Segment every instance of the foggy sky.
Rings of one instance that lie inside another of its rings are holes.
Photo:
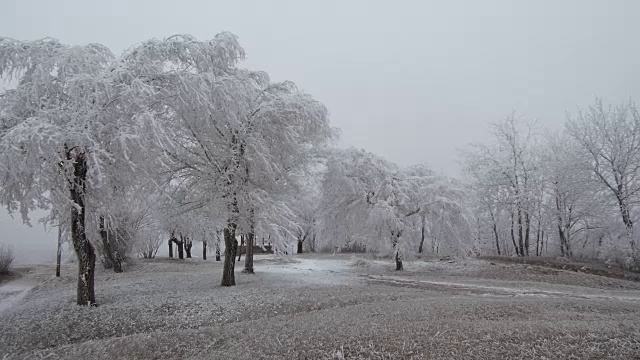
[[[545,127],[560,128],[566,113],[588,105],[598,96],[611,103],[631,99],[640,100],[640,52],[638,45],[640,2],[634,1],[283,1],[50,1],[4,0],[0,5],[0,35],[29,40],[50,36],[69,44],[103,43],[118,54],[133,44],[151,38],[163,38],[180,32],[205,40],[224,30],[238,35],[247,55],[243,66],[267,71],[274,80],[291,80],[329,107],[332,124],[342,129],[341,145],[364,148],[402,165],[425,162],[437,171],[452,175],[458,175],[457,150],[468,143],[484,141],[487,124],[502,119],[513,111],[525,118],[537,118]],[[7,227],[4,212],[0,217],[0,242],[34,241],[39,236]]]

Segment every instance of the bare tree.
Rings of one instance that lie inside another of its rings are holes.
[[[604,106],[599,98],[595,104],[582,111],[574,118],[570,118],[567,124],[568,132],[584,151],[586,155],[582,164],[591,171],[605,190],[610,193],[618,208],[621,219],[626,229],[626,234],[634,262],[640,261],[633,230],[634,226],[633,209],[638,202],[640,191],[640,116],[637,106],[632,101],[615,106]]]

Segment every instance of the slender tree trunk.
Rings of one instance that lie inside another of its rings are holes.
[[[217,243],[216,242],[215,253],[215,261],[221,261],[221,257],[220,246],[219,239]]]
[[[251,274],[254,274],[254,269],[253,260],[254,250],[253,252],[254,242],[255,236],[252,228],[248,234],[247,233],[245,247],[246,251],[245,256],[245,267],[243,272]]]
[[[497,231],[497,226],[494,214],[491,208],[489,206],[489,211],[491,218],[492,223],[492,227],[495,239],[497,252],[498,255],[501,255],[501,252],[499,240],[499,235]]]
[[[421,254],[423,253],[423,249],[425,238],[425,225],[426,227],[425,221],[426,219],[424,215],[422,216],[421,217],[421,239],[419,244],[418,253]]]
[[[62,228],[61,223],[58,227],[57,251],[56,258],[56,277],[60,277],[61,275],[61,262],[62,242]]]
[[[297,254],[302,254],[303,252],[303,241],[300,239],[298,239],[297,244]]]
[[[401,233],[395,234],[392,231],[393,244],[393,248],[395,253],[395,257],[396,271],[402,271],[403,269],[403,265],[399,247],[399,239],[401,235]]]
[[[99,219],[99,229],[100,235],[102,239],[103,251],[103,255],[105,259],[105,268],[113,268],[115,273],[123,273],[122,261],[117,251],[114,247],[113,240],[115,240],[115,232],[111,231],[107,226],[105,218],[102,215]]]
[[[617,196],[622,217],[623,222],[625,225],[627,232],[627,236],[631,249],[632,257],[636,263],[640,263],[640,255],[637,251],[633,232],[633,222],[631,218],[629,206],[627,202],[620,196]]]
[[[172,233],[171,237],[168,242],[169,252],[169,258],[173,258],[173,240],[174,236]]]
[[[206,240],[203,240],[202,245],[203,251],[202,256],[203,260],[207,260],[207,244]]]
[[[530,229],[531,225],[530,222],[530,218],[528,210],[525,213],[525,235],[524,244],[525,256],[529,256],[530,238]]]
[[[225,258],[223,268],[223,276],[221,286],[235,286],[235,275],[234,271],[235,267],[235,257],[238,246],[236,239],[236,234],[235,234],[237,226],[235,222],[231,220],[229,220],[225,229],[224,228],[225,251]]]
[[[242,248],[245,244],[245,236],[244,234],[240,236],[240,246],[237,252],[238,256],[237,262],[241,261],[241,256],[243,252],[243,248]]]
[[[72,241],[78,260],[78,265],[77,304],[96,306],[94,282],[96,254],[93,247],[86,237],[85,224],[85,206],[84,197],[86,188],[87,166],[85,154],[81,152],[77,153],[73,157],[71,150],[67,150],[67,158],[74,161],[73,167],[74,173],[73,179],[70,183],[70,187],[71,199],[73,203],[71,209],[71,233]]]
[[[517,211],[518,233],[518,240],[519,254],[521,257],[525,256],[524,247],[524,241],[523,226],[522,215],[522,211],[519,204],[517,206]]]
[[[517,256],[520,256],[519,249],[515,239],[514,229],[515,225],[515,220],[512,211],[511,216],[511,224],[510,233],[514,248]]]
[[[538,225],[536,239],[536,256],[540,256],[540,248],[541,230],[541,226],[539,222]]]

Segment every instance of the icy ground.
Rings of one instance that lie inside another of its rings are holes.
[[[266,255],[256,259],[256,275],[237,274],[237,287],[220,288],[221,263],[194,259],[137,261],[121,275],[98,269],[96,283],[97,309],[75,306],[75,268],[68,266],[63,269],[63,278],[55,279],[53,266],[40,266],[19,269],[23,276],[0,285],[0,359],[333,359],[450,359],[541,358],[564,359],[640,358],[640,283],[530,265],[494,263],[475,259],[417,261],[406,263],[404,272],[395,272],[390,261],[356,260],[349,255],[300,255],[282,261]]]

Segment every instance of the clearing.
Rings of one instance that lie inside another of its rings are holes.
[[[273,256],[256,256],[256,275],[236,274],[238,286],[225,288],[219,286],[222,263],[213,261],[160,259],[134,262],[123,275],[97,269],[96,296],[100,306],[95,309],[75,306],[76,269],[70,264],[63,269],[63,277],[57,279],[51,266],[19,267],[20,277],[0,285],[0,359],[64,358],[69,359],[342,359],[446,359],[542,358],[563,359],[640,358],[640,282],[533,265],[470,258],[406,262],[404,272],[395,272],[390,261],[373,260],[360,256],[358,261],[350,255],[305,255],[276,260]]]

